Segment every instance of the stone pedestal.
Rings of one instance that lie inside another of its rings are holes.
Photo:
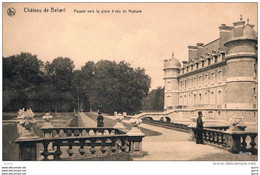
[[[122,120],[125,118],[120,114],[119,114],[115,116],[115,120],[118,122],[112,127],[114,128],[123,129],[127,128],[123,125]]]
[[[37,146],[36,142],[31,142],[31,141],[29,142],[19,142],[19,160],[22,161],[36,161],[37,159]]]
[[[126,134],[129,136],[130,136],[131,145],[130,148],[130,155],[133,156],[143,156],[148,153],[142,150],[142,139],[145,135],[145,134],[141,132],[140,128],[137,126],[141,124],[142,120],[138,118],[132,118],[130,121],[131,125],[132,123],[132,127],[131,130]]]

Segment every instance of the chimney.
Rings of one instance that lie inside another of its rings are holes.
[[[221,24],[220,28],[219,26],[220,32],[220,51],[225,51],[225,47],[224,46],[225,42],[227,42],[230,36],[230,32],[232,28],[233,27],[227,26],[225,25],[227,24]]]
[[[192,62],[196,60],[198,50],[197,46],[188,46],[189,52],[189,62]]]

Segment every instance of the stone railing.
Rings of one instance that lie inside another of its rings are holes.
[[[155,120],[151,120],[144,118],[142,119],[143,123],[152,125],[166,128],[171,129],[172,129],[184,132],[189,132],[188,124],[182,124],[170,122]]]
[[[110,135],[125,134],[125,131],[110,127],[94,128],[75,127],[54,127],[52,128],[42,128],[41,130],[43,131],[44,137],[45,138],[53,138],[66,137],[70,137],[87,136],[95,136],[100,134],[105,135]]]
[[[116,153],[127,153],[131,155],[143,156],[142,145],[142,138],[145,136],[141,134],[140,135],[136,134],[136,135],[127,134],[126,131],[113,128],[93,128],[71,127],[66,128],[41,128],[44,134],[44,138],[34,138],[32,139],[28,138],[18,139],[16,141],[19,145],[19,160],[37,160],[40,154],[44,160],[49,160],[53,159],[56,160],[61,159],[61,155],[63,154],[65,148],[69,148],[66,151],[69,157],[76,155],[75,149],[78,148],[77,159],[84,159],[92,155],[100,156],[105,155],[110,155]],[[37,145],[42,143],[43,150],[38,150],[36,149],[42,146]]]
[[[236,131],[225,131],[221,130],[204,128],[203,131],[203,140],[204,142],[216,145],[226,149],[233,153],[239,153],[240,151],[245,152],[250,152],[253,154],[257,154],[257,149],[255,148],[256,144],[255,139],[257,137],[257,133],[256,132]],[[197,135],[196,132],[196,128],[192,127],[194,128],[190,128],[192,132],[192,134],[196,139]],[[250,142],[248,145],[247,141],[249,137],[250,138]]]

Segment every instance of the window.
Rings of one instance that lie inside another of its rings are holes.
[[[180,98],[180,103],[178,104],[183,105],[183,100],[181,95]]]
[[[196,98],[196,94],[194,94],[194,105],[198,104],[197,103]]]
[[[202,76],[199,76],[199,81],[198,79],[199,85],[200,87],[202,84]]]
[[[211,63],[210,57],[208,60],[208,65],[212,64]]]
[[[221,91],[218,91],[217,103],[218,105],[222,104],[222,95]]]
[[[214,92],[211,92],[211,97],[210,98],[211,104],[215,104],[215,96]]]
[[[193,81],[194,89],[196,86],[196,77],[194,77]]]
[[[167,88],[166,86],[167,91],[170,91],[171,89],[171,82],[167,82]]]
[[[218,82],[221,83],[222,81],[222,71],[220,71],[222,70],[218,71]]]
[[[188,88],[187,87],[187,83],[185,79],[184,81],[184,89]]]
[[[202,65],[202,69],[204,66],[204,61],[202,61],[201,63]]]
[[[208,76],[209,75],[205,74],[204,85],[207,85],[208,83]]]
[[[215,74],[213,73],[211,73],[211,84],[215,84],[214,83]]]
[[[180,85],[180,90],[182,90],[183,86],[183,82],[181,80]]]

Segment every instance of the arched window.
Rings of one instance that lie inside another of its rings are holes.
[[[199,100],[198,104],[201,105],[202,103],[202,96],[200,92],[199,96]]]
[[[207,85],[208,83],[208,76],[209,75],[205,74],[204,85]]]
[[[222,81],[222,71],[220,71],[222,70],[218,71],[218,82],[221,83]]]
[[[211,100],[210,104],[215,104],[215,96],[214,92],[211,92],[210,102]]]
[[[197,103],[196,94],[194,94],[194,102],[193,100],[195,106]]]
[[[179,105],[183,105],[183,99],[181,95],[180,98]]]
[[[218,91],[217,102],[218,105],[222,104],[222,92],[220,91]]]
[[[214,84],[215,74],[213,73],[211,73],[211,84]]]

